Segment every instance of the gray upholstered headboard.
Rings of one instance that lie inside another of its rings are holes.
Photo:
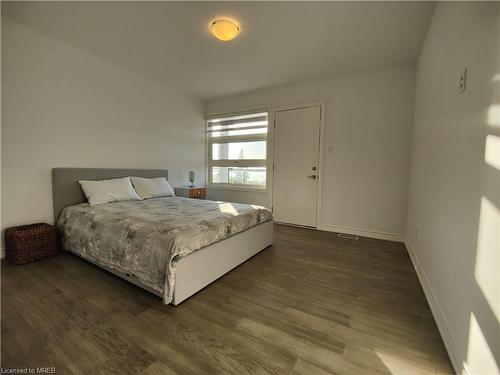
[[[100,180],[132,176],[152,178],[153,177],[166,177],[168,180],[168,171],[160,169],[119,169],[97,168],[52,168],[52,186],[53,200],[54,222],[56,223],[63,208],[72,205],[85,202],[87,201],[78,181],[81,180]]]

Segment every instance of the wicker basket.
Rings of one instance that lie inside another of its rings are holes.
[[[44,223],[35,224],[6,228],[5,235],[6,257],[10,262],[17,264],[23,264],[48,257],[57,253],[59,245],[56,228],[54,226]]]

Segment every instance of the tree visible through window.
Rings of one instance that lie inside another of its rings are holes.
[[[219,117],[207,120],[208,165],[209,183],[229,186],[262,189],[266,187],[267,134],[268,128],[268,112],[259,112],[240,115]]]

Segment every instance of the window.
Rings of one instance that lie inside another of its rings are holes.
[[[208,168],[209,184],[214,185],[249,188],[266,189],[267,161],[267,146],[268,116],[267,111],[242,115],[218,117],[207,120]]]

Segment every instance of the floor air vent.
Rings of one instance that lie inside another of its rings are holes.
[[[353,240],[357,240],[360,238],[356,235],[346,234],[342,233],[338,233],[337,236],[338,238],[345,239]]]

